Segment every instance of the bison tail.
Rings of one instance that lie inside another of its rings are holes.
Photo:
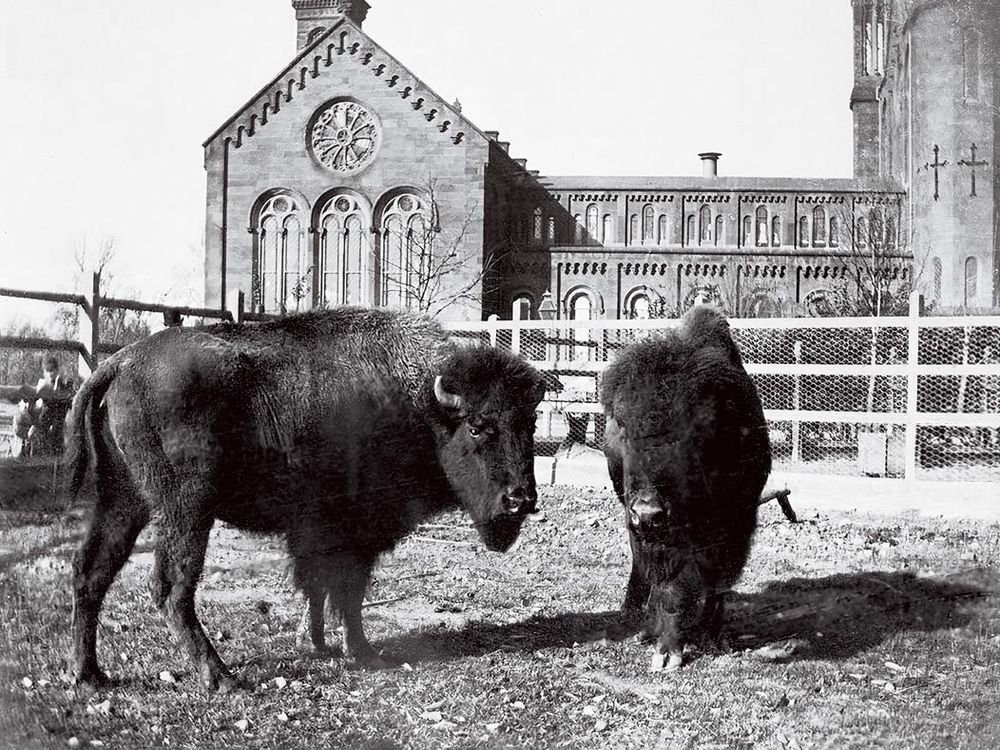
[[[117,367],[109,362],[95,372],[83,384],[74,398],[65,459],[68,472],[68,492],[70,497],[75,497],[81,488],[90,464],[90,456],[101,429],[100,409],[104,396],[114,380],[117,373]]]

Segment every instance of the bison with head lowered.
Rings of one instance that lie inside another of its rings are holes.
[[[153,599],[195,665],[205,686],[226,685],[232,680],[195,614],[194,597],[211,528],[216,518],[245,530],[284,534],[297,583],[308,599],[314,643],[322,647],[324,597],[328,597],[343,619],[346,651],[358,661],[377,665],[380,660],[362,631],[361,604],[375,561],[430,515],[463,506],[489,549],[508,550],[537,500],[532,458],[535,409],[545,390],[540,374],[519,358],[493,349],[458,349],[433,320],[401,312],[338,308],[255,325],[223,324],[201,329],[170,328],[114,354],[86,381],[75,400],[71,436],[71,489],[76,491],[93,463],[98,496],[90,527],[74,562],[74,650],[77,681],[94,684],[105,679],[96,657],[96,626],[105,593],[128,556],[141,529],[153,518],[158,529],[151,589]]]
[[[632,344],[605,373],[601,398],[608,420],[605,450],[613,486],[623,506],[633,557],[623,612],[630,621],[646,613],[645,629],[656,637],[653,668],[675,668],[682,664],[684,644],[697,631],[712,640],[720,636],[724,595],[743,571],[756,525],[758,500],[771,468],[770,445],[761,403],[722,315],[716,309],[701,305],[686,313],[679,328],[658,339]]]

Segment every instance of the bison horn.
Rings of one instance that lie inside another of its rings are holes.
[[[438,402],[444,407],[448,408],[459,409],[463,407],[464,403],[461,396],[447,392],[444,388],[442,381],[442,377],[438,375],[435,380],[434,385],[434,392]]]

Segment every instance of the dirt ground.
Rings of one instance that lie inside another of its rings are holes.
[[[616,500],[606,492],[557,486],[542,489],[542,513],[527,526],[516,548],[503,556],[484,551],[463,514],[448,514],[426,525],[382,561],[370,590],[364,616],[370,640],[401,666],[377,672],[354,670],[335,657],[319,657],[295,644],[301,601],[292,589],[281,539],[246,535],[217,524],[199,594],[199,614],[224,659],[238,672],[239,689],[224,695],[205,694],[150,601],[145,584],[151,567],[152,531],[146,531],[104,605],[98,652],[116,683],[95,694],[71,686],[69,671],[70,559],[82,535],[86,508],[59,515],[20,511],[0,511],[0,743],[6,747],[540,747],[795,748],[823,747],[976,748],[1000,746],[1000,527],[990,524],[844,513],[809,515],[792,526],[773,503],[761,508],[761,524],[745,575],[730,599],[728,630],[733,649],[726,653],[691,653],[688,665],[672,673],[648,672],[650,647],[635,638],[608,640],[628,573],[628,550]]]

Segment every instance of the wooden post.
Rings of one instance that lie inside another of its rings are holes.
[[[904,479],[910,481],[916,480],[917,456],[918,379],[917,372],[919,361],[919,322],[923,301],[918,291],[910,294],[907,327],[908,338],[907,357],[907,394],[904,445]]]
[[[801,459],[801,425],[800,418],[801,382],[801,377],[797,372],[793,379],[792,409],[795,413],[795,417],[792,422],[792,432],[791,459],[792,463],[798,463]],[[801,364],[802,358],[802,344],[801,340],[796,340],[793,345],[793,353],[796,365]]]
[[[100,283],[100,270],[92,273],[92,290],[79,316],[78,339],[85,349],[79,356],[78,369],[81,377],[85,378],[90,376],[99,364],[98,353],[98,346],[100,339],[100,310],[101,306]]]
[[[236,319],[235,322],[240,323],[244,323],[245,311],[245,294],[243,290],[238,290],[237,299]]]

